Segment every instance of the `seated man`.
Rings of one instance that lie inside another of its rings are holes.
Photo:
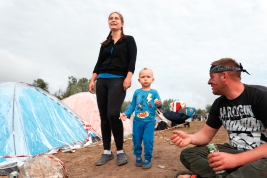
[[[199,132],[192,134],[188,134],[182,131],[174,130],[171,139],[174,144],[182,148],[192,144],[198,146],[186,148],[180,153],[180,160],[185,167],[193,173],[184,174],[186,173],[178,173],[175,177],[182,178],[188,177],[194,173],[194,177],[211,178],[254,178],[263,178],[267,177],[267,122],[267,87],[256,85],[246,85],[241,82],[241,72],[247,72],[243,67],[234,60],[230,58],[224,58],[212,63],[210,70],[210,78],[207,84],[211,85],[213,94],[221,96],[216,99],[212,105],[205,125]],[[213,138],[222,125],[228,132],[230,144],[216,144],[220,152],[215,152],[208,154],[206,150],[206,146]]]

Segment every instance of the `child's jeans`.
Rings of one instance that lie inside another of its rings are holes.
[[[150,161],[153,155],[152,152],[153,152],[154,138],[154,125],[155,121],[144,122],[137,119],[134,119],[133,122],[133,134],[132,132],[133,140],[133,147],[134,155],[137,157],[141,157],[142,153],[142,142],[143,140],[144,148],[144,159]]]

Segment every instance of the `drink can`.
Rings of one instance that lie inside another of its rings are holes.
[[[219,152],[219,150],[216,144],[208,144],[207,146],[206,144],[206,149],[209,154],[215,152]],[[226,171],[224,170],[219,170],[221,171],[217,171],[214,173],[219,174],[223,173]]]

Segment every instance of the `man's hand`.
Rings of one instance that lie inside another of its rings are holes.
[[[231,154],[223,152],[215,152],[208,155],[208,162],[210,166],[211,167],[212,167],[214,171],[218,171],[226,169],[232,169],[237,167],[241,165],[238,164],[239,157],[238,159],[238,154]]]
[[[175,130],[174,132],[173,130],[173,135],[171,136],[171,140],[175,145],[180,147],[181,148],[186,146],[190,144],[192,140],[191,139],[188,134],[182,131]]]

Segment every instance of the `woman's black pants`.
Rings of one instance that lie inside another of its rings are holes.
[[[122,105],[124,101],[126,95],[126,91],[123,89],[123,85],[124,79],[122,78],[118,78],[120,79],[98,79],[96,83],[96,93],[98,106],[100,114],[101,122],[101,127],[103,144],[104,150],[110,150],[111,146],[111,132],[112,132],[115,142],[117,150],[122,150],[123,148],[123,136],[124,138],[123,129],[123,125],[121,120],[119,119]]]

